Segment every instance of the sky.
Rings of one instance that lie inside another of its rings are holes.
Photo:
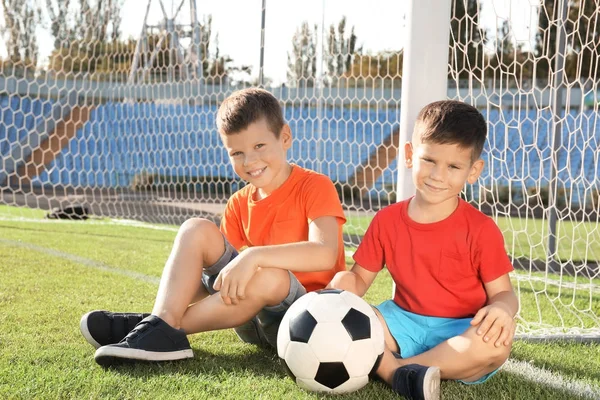
[[[287,56],[291,51],[292,36],[303,21],[325,26],[325,34],[332,23],[336,25],[344,15],[347,19],[347,33],[353,25],[359,46],[373,54],[383,51],[398,51],[404,47],[406,38],[405,18],[408,0],[321,0],[290,1],[286,0],[266,0],[264,63],[264,74],[276,84],[286,81]],[[253,69],[252,77],[258,76],[260,55],[262,0],[196,0],[198,17],[200,21],[207,15],[212,15],[213,39],[217,32],[221,55],[229,55],[237,65],[251,65]],[[511,18],[516,40],[528,42],[534,33],[537,16],[535,11],[539,0],[482,0],[481,23],[495,31],[494,26],[501,25],[503,19]],[[121,28],[123,37],[139,37],[148,0],[126,0],[122,12],[123,21]],[[41,58],[46,58],[52,47],[52,38],[41,24],[38,29]],[[151,0],[151,5],[148,24],[157,24],[163,17],[159,1]],[[184,0],[183,6],[178,15],[178,23],[190,23],[189,0]],[[168,17],[172,17],[181,0],[163,0]],[[6,56],[4,41],[0,41],[0,56]],[[5,24],[0,16],[0,28]]]

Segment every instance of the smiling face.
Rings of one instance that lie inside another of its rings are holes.
[[[232,134],[221,134],[221,139],[229,155],[231,163],[237,175],[258,189],[259,198],[266,197],[283,184],[290,175],[292,167],[287,161],[286,154],[292,143],[292,135],[288,125],[284,125],[278,138],[272,130],[264,117],[250,124],[247,128]]]
[[[458,196],[467,182],[471,184],[475,183],[482,171],[484,164],[483,160],[479,159],[475,161],[472,160],[473,152],[472,148],[463,148],[456,144],[441,144],[429,142],[424,142],[417,139],[405,145],[405,163],[407,168],[412,168],[412,175],[416,190],[415,198],[410,202],[423,211],[427,211],[430,220],[440,220],[450,215],[458,205]]]

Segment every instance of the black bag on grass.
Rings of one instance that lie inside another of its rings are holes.
[[[70,205],[72,206],[59,207],[55,208],[45,216],[50,219],[59,219],[80,220],[84,220],[88,219],[89,209],[87,206],[81,205]]]

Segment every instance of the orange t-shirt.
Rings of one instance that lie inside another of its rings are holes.
[[[327,176],[293,165],[292,171],[287,180],[267,197],[257,201],[253,200],[257,188],[250,184],[233,194],[227,203],[221,222],[221,230],[232,245],[238,250],[244,247],[285,244],[290,243],[308,241],[309,223],[320,217],[327,216],[337,217],[338,223],[338,257],[335,265],[331,270],[312,272],[292,272],[308,291],[312,291],[324,288],[338,271],[345,270],[345,258],[342,233],[342,227],[346,220],[338,195],[332,182]]]

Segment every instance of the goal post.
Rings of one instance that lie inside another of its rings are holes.
[[[410,171],[403,167],[403,144],[412,140],[412,134],[416,118],[420,110],[426,105],[432,102],[446,99],[448,84],[448,46],[452,0],[410,0],[408,4],[406,16],[407,26],[404,53],[402,95],[401,100],[400,138],[398,157],[398,168],[397,199],[404,199],[414,194],[414,187]]]

